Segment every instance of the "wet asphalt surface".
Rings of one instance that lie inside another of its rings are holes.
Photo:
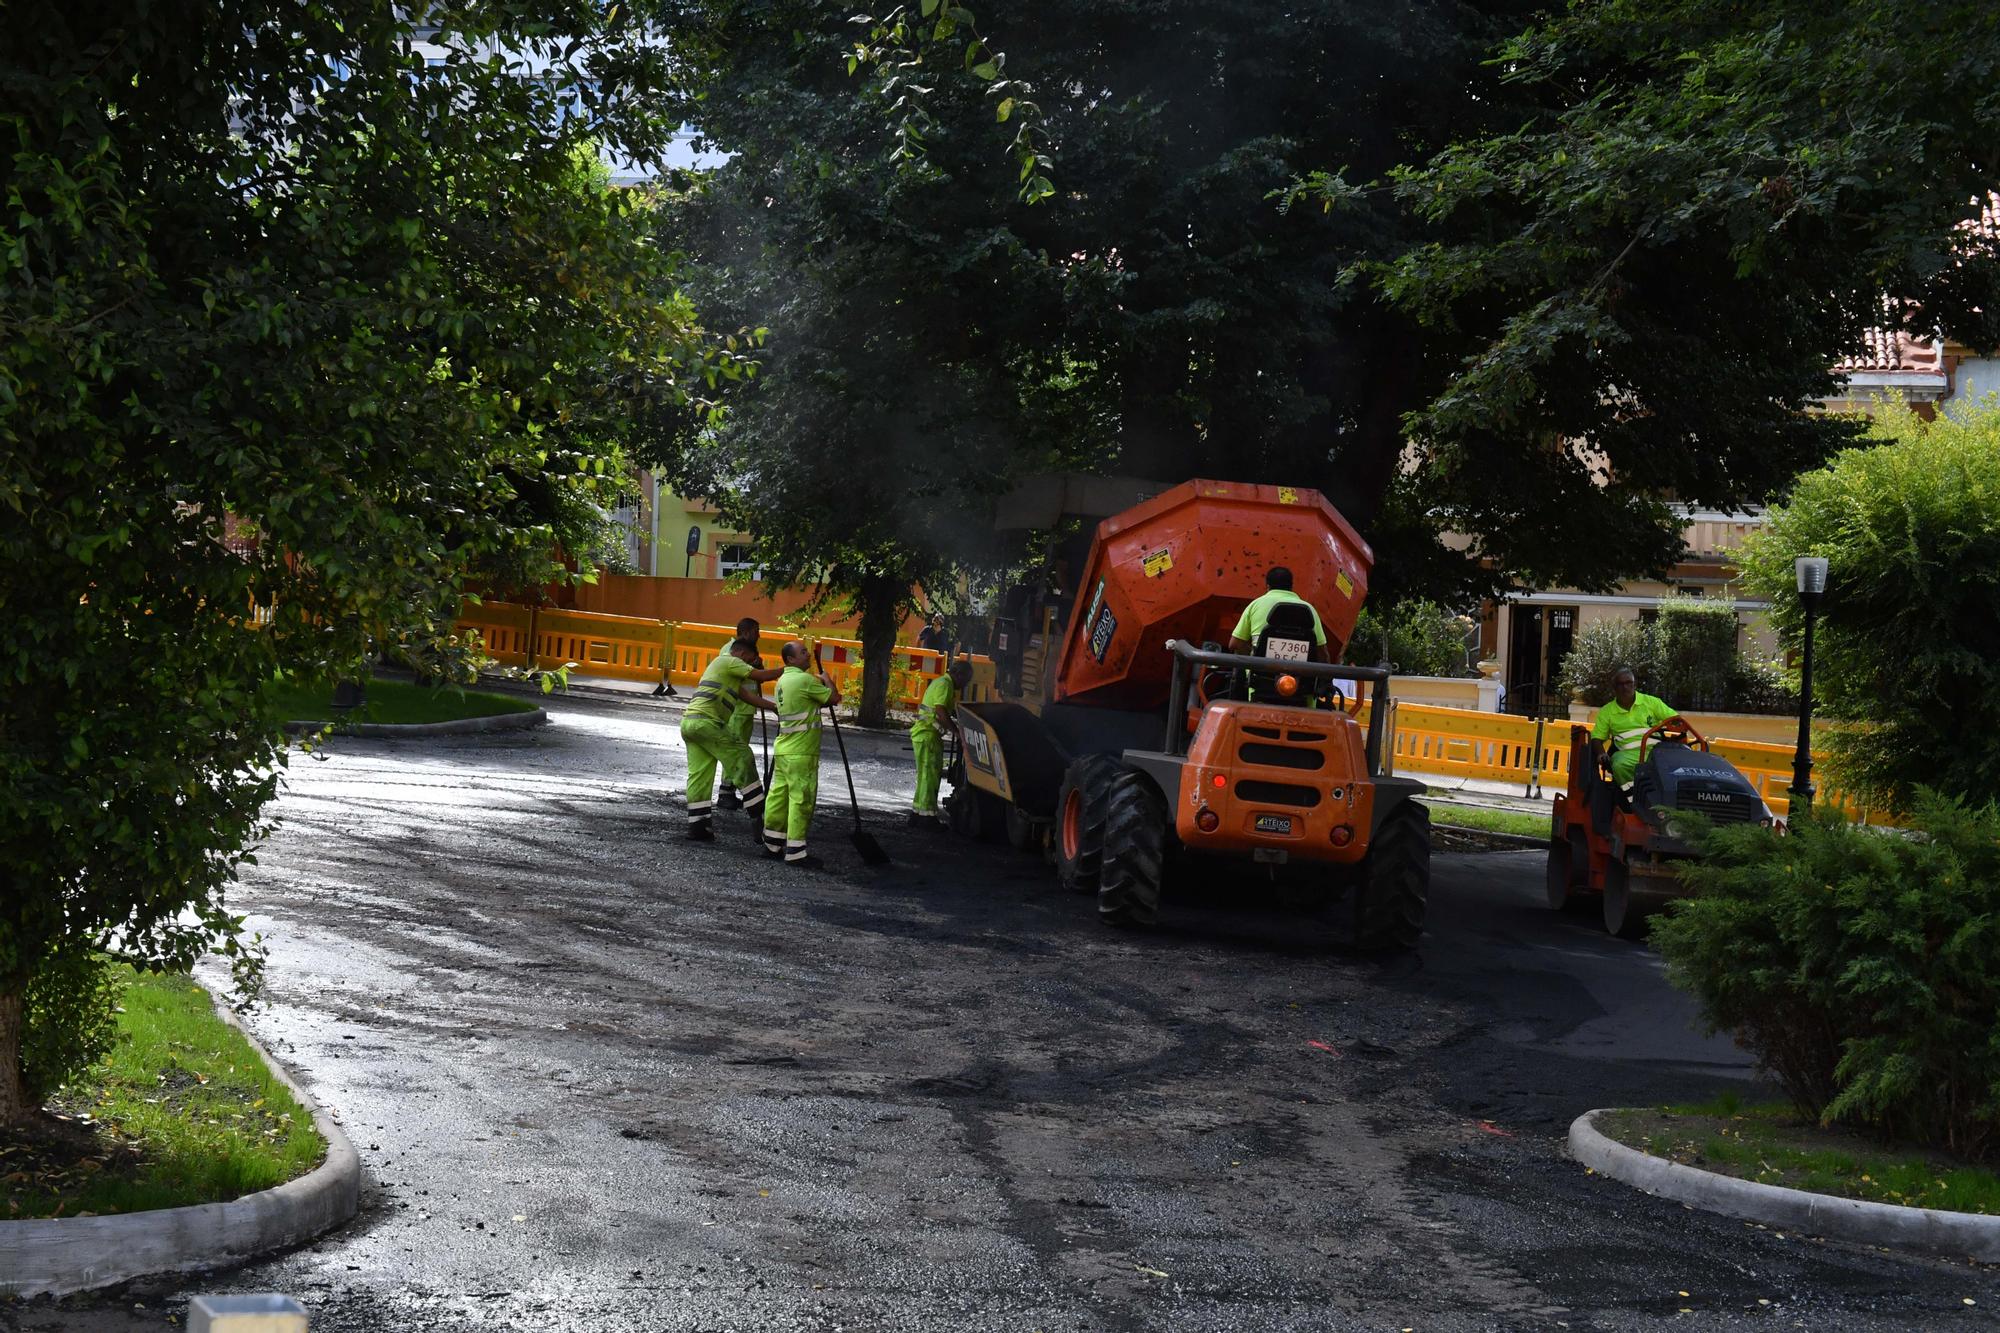
[[[1653,955],[1541,907],[1538,853],[1439,855],[1427,938],[1416,956],[1384,962],[1344,954],[1327,919],[1239,903],[1240,885],[1180,897],[1152,932],[1109,931],[1034,858],[903,828],[908,748],[873,736],[854,741],[868,822],[897,864],[869,871],[847,845],[831,742],[814,838],[828,871],[794,872],[762,860],[743,815],[724,816],[716,846],[683,843],[677,715],[653,705],[557,701],[554,724],[532,733],[410,742],[338,740],[325,761],[295,760],[277,833],[235,898],[272,943],[268,1002],[250,1024],[348,1129],[366,1169],[361,1216],[313,1245],[236,1270],[57,1304],[0,1305],[0,1330],[173,1328],[195,1292],[276,1290],[297,1295],[326,1330],[1103,1330],[1839,1328],[1987,1327],[2000,1307],[2000,1272],[1778,1234],[1659,1201],[1585,1172],[1562,1154],[1564,1128],[1582,1110],[1743,1089],[1750,1071],[1727,1041],[1700,1036]]]

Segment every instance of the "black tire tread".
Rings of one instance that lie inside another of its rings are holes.
[[[1104,840],[1098,895],[1100,918],[1110,925],[1125,927],[1152,925],[1160,907],[1165,850],[1165,812],[1155,787],[1141,774],[1121,768],[1112,778],[1106,791]]]
[[[1123,770],[1117,760],[1109,755],[1089,755],[1072,762],[1066,772],[1058,795],[1054,844],[1059,878],[1065,887],[1076,893],[1093,893],[1098,891],[1105,833],[1105,799],[1111,778]],[[1065,865],[1062,858],[1061,837],[1062,812],[1071,789],[1080,789],[1083,794],[1082,825],[1079,838],[1079,852],[1074,865]]]
[[[1428,809],[1413,801],[1405,801],[1377,827],[1354,896],[1354,946],[1368,953],[1404,952],[1415,948],[1423,933],[1430,877],[1431,833]]]

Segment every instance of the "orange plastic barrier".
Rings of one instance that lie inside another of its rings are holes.
[[[1536,721],[1528,717],[1395,702],[1389,728],[1394,772],[1427,773],[1527,785],[1536,764]],[[1794,752],[1790,746],[1710,737],[1711,751],[1736,766],[1777,816],[1788,814]],[[1545,723],[1541,739],[1540,770],[1542,787],[1556,791],[1567,788],[1571,722],[1564,720]],[[1835,791],[1822,795],[1852,817],[1867,821],[1871,813]],[[1815,751],[1815,764],[1824,757]]]
[[[568,666],[573,674],[658,682],[665,663],[670,683],[691,686],[734,637],[734,627],[687,623],[489,602],[462,608],[458,631],[478,630],[491,659],[506,665],[547,669]],[[946,658],[939,651],[899,645],[891,662],[890,705],[914,710],[929,684],[944,672]],[[807,635],[806,642],[819,645],[827,672],[850,699],[859,691],[862,649],[858,640]],[[992,698],[994,670],[991,659],[975,654],[967,700]],[[759,650],[768,663],[776,664],[781,646],[796,636],[768,630],[760,637]]]

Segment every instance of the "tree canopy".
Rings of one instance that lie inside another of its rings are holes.
[[[1836,389],[1832,366],[1873,328],[1950,332],[1978,348],[2000,341],[2000,255],[1992,225],[1976,225],[1999,178],[2000,9],[1980,2],[1912,6],[1861,0],[1718,5],[1701,0],[1582,0],[1505,43],[1497,55],[1515,120],[1496,133],[1469,135],[1377,178],[1319,173],[1305,191],[1333,213],[1378,210],[1384,190],[1423,227],[1419,242],[1354,270],[1408,319],[1451,375],[1405,417],[1413,450],[1402,487],[1436,528],[1466,532],[1495,573],[1525,581],[1599,587],[1618,575],[1659,569],[1679,554],[1679,522],[1664,501],[1730,508],[1765,502],[1857,434],[1857,423],[1807,411]]]
[[[759,376],[730,393],[723,418],[663,431],[653,456],[681,488],[719,500],[725,517],[756,532],[761,562],[781,581],[827,574],[837,586],[893,597],[957,564],[1010,558],[991,533],[991,498],[1024,474],[1075,469],[1179,480],[1200,474],[1323,486],[1350,515],[1381,530],[1402,444],[1401,413],[1439,380],[1414,343],[1415,325],[1342,272],[1361,258],[1396,254],[1404,218],[1395,201],[1333,217],[1280,209],[1270,194],[1295,175],[1332,159],[1377,174],[1482,122],[1470,90],[1498,82],[1480,63],[1510,7],[1440,3],[1389,12],[1334,5],[1068,3],[1014,8],[975,33],[954,4],[922,5],[867,22],[824,0],[699,7],[701,40],[680,46],[695,96],[686,113],[725,161],[664,204],[670,242],[697,260],[689,288],[712,324],[768,327]],[[912,29],[905,46],[869,38],[899,24]]]
[[[1875,327],[1946,328],[1983,347],[2000,319],[1991,228],[1970,228],[1992,183],[2000,18],[1985,4],[1574,4],[1442,3],[1369,10],[1344,5],[1076,4],[1007,10],[973,34],[946,0],[862,18],[815,0],[753,6],[706,6],[693,119],[730,159],[699,191],[722,310],[772,330],[771,374],[733,404],[734,429],[757,448],[704,471],[685,436],[659,455],[689,484],[731,487],[814,450],[813,432],[872,391],[894,401],[836,449],[857,485],[899,487],[928,461],[935,490],[916,507],[815,482],[805,508],[748,495],[738,513],[762,532],[822,545],[834,534],[800,513],[938,511],[953,541],[977,527],[983,495],[1021,473],[1061,465],[1179,480],[1195,473],[1319,485],[1379,552],[1376,595],[1466,598],[1522,583],[1601,589],[1676,561],[1684,507],[1762,505],[1853,437],[1853,424],[1807,411],[1835,388],[1830,366]],[[925,567],[953,553],[928,532],[893,537]],[[802,412],[787,365],[809,366],[816,406]]]
[[[661,298],[667,264],[636,199],[603,189],[588,167],[599,141],[640,156],[657,153],[674,126],[657,113],[666,57],[629,24],[594,6],[430,6],[420,34],[400,7],[363,0],[235,0],[202,8],[93,2],[10,6],[0,80],[7,214],[0,222],[0,784],[0,1123],[31,1109],[19,1053],[35,978],[76,973],[78,958],[109,944],[148,963],[188,962],[217,940],[244,960],[222,892],[262,828],[283,739],[259,691],[278,675],[353,671],[372,644],[445,638],[464,575],[504,556],[549,559],[556,527],[617,470],[619,445],[638,406],[688,400],[710,362],[686,304]]]

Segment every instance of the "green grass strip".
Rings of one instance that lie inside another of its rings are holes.
[[[1936,1152],[1883,1146],[1839,1128],[1827,1129],[1798,1118],[1789,1106],[1779,1103],[1748,1104],[1727,1093],[1714,1101],[1619,1112],[1600,1118],[1599,1124],[1611,1138],[1654,1155],[1755,1182],[1868,1201],[1957,1212],[2000,1215],[2000,1175]]]
[[[506,695],[448,687],[430,687],[402,681],[372,680],[367,683],[365,704],[351,713],[344,721],[393,725],[419,724],[532,712],[538,705],[534,701]],[[332,686],[324,683],[285,682],[270,686],[269,695],[285,721],[333,721]]]
[[[128,968],[119,1021],[120,1041],[105,1061],[53,1099],[51,1109],[77,1119],[88,1116],[109,1148],[100,1167],[66,1171],[58,1188],[43,1174],[19,1182],[7,1176],[6,1215],[17,1218],[116,1213],[224,1201],[276,1186],[312,1171],[323,1161],[327,1147],[304,1107],[271,1073],[241,1033],[216,1016],[208,994],[184,975],[133,974]]]
[[[1433,824],[1474,830],[1527,836],[1545,840],[1549,834],[1550,820],[1547,814],[1534,814],[1488,808],[1427,803]]]

